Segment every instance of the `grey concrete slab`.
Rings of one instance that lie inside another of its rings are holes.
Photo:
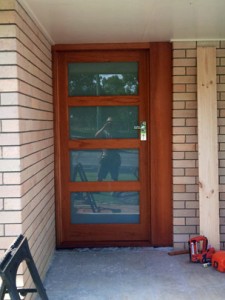
[[[45,287],[50,300],[113,300],[172,300],[217,299],[225,299],[225,273],[221,273],[210,267],[205,268],[200,264],[190,263],[188,254],[173,256],[168,255],[169,248],[105,248],[103,249],[92,249],[70,250],[56,251],[51,265],[44,282]]]

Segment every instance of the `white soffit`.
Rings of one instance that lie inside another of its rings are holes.
[[[225,39],[225,0],[18,0],[22,5],[34,19],[49,38],[52,43],[57,44],[88,43],[144,42],[155,41],[186,40],[221,40]]]

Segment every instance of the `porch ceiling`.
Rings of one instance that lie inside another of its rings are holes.
[[[52,43],[56,44],[73,43],[105,43],[128,42],[162,41],[177,40],[220,40],[225,39],[225,0],[18,0],[29,12],[33,16],[50,39]]]

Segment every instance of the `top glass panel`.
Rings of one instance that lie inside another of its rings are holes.
[[[69,96],[99,96],[122,95],[138,95],[138,62],[109,62],[105,63],[68,63],[68,92]]]

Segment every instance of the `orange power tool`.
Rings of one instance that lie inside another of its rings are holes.
[[[193,262],[207,263],[209,262],[211,263],[212,256],[215,252],[215,249],[212,247],[208,247],[208,239],[204,236],[196,236],[198,237],[191,238],[188,243],[189,243],[189,247],[190,261]]]

